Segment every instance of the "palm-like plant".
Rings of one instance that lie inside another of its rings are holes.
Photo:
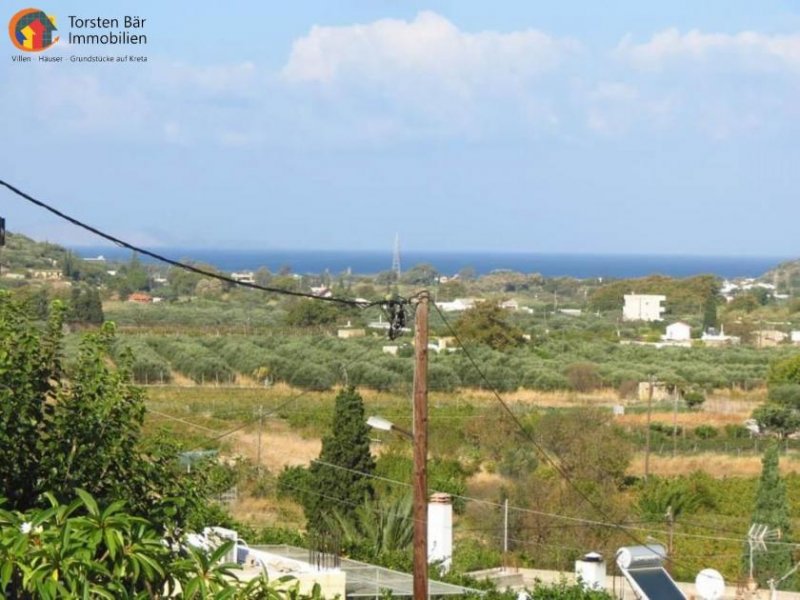
[[[354,511],[352,518],[348,518],[337,510],[328,519],[328,526],[341,533],[343,544],[348,548],[360,554],[372,556],[381,556],[391,552],[401,551],[409,548],[413,540],[412,496],[408,494],[400,497],[371,499],[367,497]]]

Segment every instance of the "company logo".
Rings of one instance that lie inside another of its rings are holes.
[[[9,35],[15,47],[22,51],[29,52],[38,52],[46,49],[58,42],[59,38],[52,35],[56,30],[55,17],[51,15],[46,15],[44,11],[34,8],[28,8],[17,12],[11,19],[9,23]]]

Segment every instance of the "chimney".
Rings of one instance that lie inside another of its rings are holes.
[[[452,563],[453,542],[452,525],[452,502],[449,494],[436,492],[430,497],[428,508],[428,563],[438,563],[441,574],[448,572]]]
[[[581,586],[586,590],[604,590],[606,581],[606,565],[601,555],[595,552],[589,552],[580,559],[575,561],[575,574]]]

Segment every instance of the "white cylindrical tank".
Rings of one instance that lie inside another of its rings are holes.
[[[618,550],[616,555],[617,563],[621,569],[653,567],[660,567],[666,556],[666,550],[664,546],[660,544],[652,544],[645,546],[637,546],[623,547]]]
[[[441,493],[434,493],[430,498],[428,506],[428,563],[439,563],[442,574],[448,572],[452,563],[453,541],[453,524],[452,502],[449,494]]]
[[[606,565],[601,555],[595,552],[589,552],[580,559],[575,561],[575,573],[576,577],[584,589],[595,590],[601,590],[605,589],[606,581]]]

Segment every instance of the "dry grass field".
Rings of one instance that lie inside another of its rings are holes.
[[[761,455],[745,456],[735,456],[719,453],[702,453],[694,456],[667,457],[650,455],[650,473],[659,476],[670,476],[687,475],[697,471],[705,472],[715,478],[734,477],[759,477],[761,473]],[[800,473],[800,458],[791,455],[781,458],[780,466],[782,474],[795,473]],[[640,476],[644,473],[645,456],[640,453],[635,456],[628,470],[628,474]]]
[[[331,411],[336,392],[303,392],[282,384],[267,388],[252,386],[200,386],[190,383],[186,385],[152,386],[147,388],[148,409],[146,425],[149,429],[164,428],[201,446],[207,441],[222,436],[222,449],[226,454],[243,456],[255,462],[257,451],[257,411],[261,406],[266,415],[262,432],[261,464],[274,474],[287,466],[307,464],[319,454],[321,425],[325,420],[318,411]],[[727,425],[741,425],[764,398],[763,390],[745,393],[712,395],[699,411],[673,413],[660,403],[651,415],[651,421],[671,425],[675,415],[678,426],[689,430],[701,425],[711,425],[720,429]],[[672,457],[662,455],[670,449],[655,447],[650,459],[650,473],[661,475],[680,475],[702,470],[716,477],[733,476],[757,477],[760,472],[760,457],[751,451],[743,455],[710,452]],[[620,403],[615,391],[609,390],[589,395],[570,393],[543,393],[523,390],[502,396],[511,405],[538,406],[552,408],[585,407],[589,406],[608,407]],[[459,416],[442,416],[452,409],[469,405],[480,411],[496,406],[496,399],[491,392],[483,390],[467,390],[457,393],[430,394],[432,424],[441,418],[459,428],[463,422]],[[410,414],[410,403],[404,395],[364,390],[362,394],[369,414]],[[627,428],[644,427],[647,419],[642,402],[628,402],[628,413],[615,418],[615,422]],[[276,418],[269,411],[288,402],[284,413],[300,420],[301,425]],[[634,475],[643,473],[644,456],[639,453],[633,460],[629,472]],[[787,458],[782,461],[783,472],[800,472],[800,461]],[[494,477],[481,472],[471,483],[479,487]]]

